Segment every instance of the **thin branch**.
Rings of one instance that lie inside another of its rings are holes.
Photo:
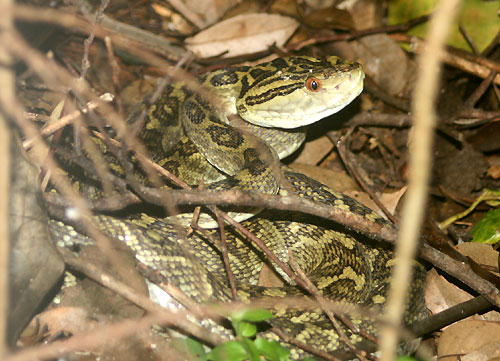
[[[0,84],[2,84],[2,90],[0,94],[0,162],[3,168],[2,174],[0,176],[0,359],[3,359],[7,353],[7,327],[9,300],[9,260],[10,248],[9,225],[10,176],[11,132],[9,129],[9,120],[6,112],[2,111],[10,105],[15,98],[15,81],[13,69],[11,67],[12,59],[9,53],[0,46],[0,62],[2,65],[0,68]],[[11,32],[13,27],[12,13],[10,11],[3,13],[0,17],[0,45],[9,39],[7,34]],[[14,1],[4,1],[10,5]]]
[[[80,110],[76,110],[62,117],[55,122],[48,124],[40,131],[39,136],[45,137],[53,134],[67,125],[72,123],[75,119],[83,114],[85,114],[92,110],[96,109],[102,102],[109,102],[113,101],[114,97],[111,93],[105,93],[100,96],[99,97],[98,101],[92,101],[88,102],[84,108]],[[29,138],[23,141],[23,146],[25,150],[29,150],[35,138]]]
[[[224,222],[220,213],[220,211],[216,210],[217,221],[219,225],[220,235],[220,245],[224,264],[228,278],[229,283],[232,295],[234,300],[237,300],[237,292],[235,278],[231,268],[228,252]]]
[[[478,313],[492,308],[493,306],[484,296],[479,296],[451,307],[430,317],[423,320],[417,321],[409,327],[412,333],[414,333],[417,337],[421,337],[435,331],[439,330],[444,327],[458,321]]]
[[[492,85],[493,79],[497,76],[497,72],[492,70],[488,76],[488,77],[484,79],[481,83],[468,98],[464,103],[464,107],[468,108],[466,107],[472,108],[479,100],[484,94],[488,88]]]
[[[370,197],[382,211],[394,224],[398,225],[398,220],[385,206],[376,195],[371,185],[373,184],[363,169],[353,159],[353,155],[348,150],[345,142],[340,139],[335,132],[328,132],[327,135],[336,147],[340,157],[351,175],[353,176],[361,187]],[[352,129],[350,131],[344,138],[349,138]]]
[[[86,74],[90,66],[89,55],[90,47],[95,37],[95,33],[96,31],[95,27],[94,28],[84,42],[84,50],[82,58],[80,80],[85,79]],[[104,11],[107,7],[109,3],[109,0],[101,0],[101,2],[95,17],[95,25],[97,25],[101,23],[103,19],[104,15]]]
[[[199,29],[203,29],[207,24],[198,14],[193,11],[187,6],[186,6],[184,2],[180,0],[167,0],[168,3],[176,10],[185,17],[185,18]]]
[[[482,56],[476,56],[459,49],[448,47],[441,54],[443,62],[448,65],[464,71],[484,79],[487,78],[492,70],[498,72],[494,79],[495,84],[500,85],[500,63],[486,58]],[[403,34],[394,34],[390,37],[396,41],[406,42],[411,44],[410,50],[420,55],[421,53],[427,52],[425,43],[422,39],[415,36],[410,36]]]
[[[408,190],[402,212],[401,229],[395,249],[395,261],[391,286],[389,290],[385,312],[386,320],[388,324],[381,329],[380,338],[380,348],[383,361],[391,361],[395,359],[395,352],[399,339],[397,329],[400,324],[404,310],[405,298],[411,278],[412,268],[412,261],[416,252],[419,230],[423,220],[424,208],[426,201],[432,155],[432,137],[437,116],[435,112],[434,105],[438,90],[439,78],[439,67],[446,36],[459,4],[460,0],[442,0],[430,22],[428,35],[427,46],[419,58],[420,72],[415,89],[415,97],[412,106],[415,122],[412,141],[410,149]]]
[[[374,28],[364,29],[345,34],[340,34],[332,33],[331,35],[314,37],[297,43],[291,43],[285,47],[289,50],[299,50],[307,46],[321,43],[337,41],[343,41],[350,40],[373,34],[384,33],[405,32],[417,25],[427,21],[430,15],[425,15],[411,20],[407,23],[388,26],[383,26]]]

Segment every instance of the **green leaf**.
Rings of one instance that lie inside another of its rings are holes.
[[[250,360],[253,361],[260,361],[260,353],[253,341],[247,338],[242,338],[240,342],[250,356]]]
[[[229,341],[217,346],[210,352],[207,355],[208,360],[219,361],[241,361],[250,359],[250,356],[246,349],[242,346],[240,342],[236,341]]]
[[[192,354],[198,357],[198,359],[202,361],[206,361],[207,359],[207,355],[206,353],[203,345],[197,341],[191,338],[187,338],[183,341],[188,351]]]
[[[466,50],[470,52],[471,49],[459,30],[459,23],[463,26],[470,37],[480,51],[484,50],[493,39],[500,29],[500,23],[498,20],[498,1],[468,0],[463,0],[458,19],[451,28],[447,44]],[[388,15],[388,22],[390,25],[408,22],[411,19],[430,13],[435,10],[438,0],[421,0],[417,1],[401,0],[392,0],[389,2]],[[427,32],[427,24],[425,23],[412,28],[408,33],[414,35],[425,37]]]
[[[246,310],[237,311],[231,314],[231,320],[239,321],[258,322],[264,321],[273,317],[272,313],[267,310],[261,309],[244,309]]]
[[[237,330],[237,334],[248,338],[255,336],[257,332],[257,326],[254,324],[243,321],[239,323],[239,330]]]
[[[496,244],[500,239],[500,209],[495,209],[497,210],[492,210],[486,213],[481,220],[474,225],[470,232],[473,237],[472,241],[475,242],[490,244]]]
[[[283,348],[278,342],[273,340],[271,341],[262,338],[258,338],[253,342],[257,348],[267,360],[274,361],[285,361],[289,360],[290,350]]]
[[[397,358],[397,361],[418,361],[414,358],[409,356],[401,356]]]

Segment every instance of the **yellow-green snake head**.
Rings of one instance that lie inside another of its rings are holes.
[[[332,56],[322,59],[304,56],[281,58],[251,68],[247,76],[242,78],[240,94],[236,99],[236,110],[243,119],[253,124],[264,127],[293,128],[305,126],[337,112],[343,108],[359,95],[363,88],[364,73],[360,64]]]

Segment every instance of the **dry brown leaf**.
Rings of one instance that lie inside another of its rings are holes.
[[[278,15],[262,13],[239,15],[221,22],[202,31],[193,37],[186,39],[186,44],[187,48],[195,53],[198,57],[203,58],[211,57],[223,54],[222,57],[232,57],[264,51],[274,44],[279,47],[283,46],[288,39],[295,31],[299,24],[295,19],[289,17]]]
[[[400,189],[400,190],[390,193],[382,193],[379,197],[380,200],[385,207],[391,214],[395,214],[396,209],[402,196],[405,194],[407,187],[405,186]]]
[[[319,9],[333,6],[333,5],[338,2],[335,0],[305,0],[305,2],[309,8],[314,9]]]
[[[495,357],[500,357],[500,322],[483,321],[475,320],[462,321],[448,327],[441,335],[438,342],[438,356],[441,361],[465,361],[486,361]],[[455,355],[453,356],[445,356],[447,355]]]
[[[78,307],[60,307],[45,311],[35,317],[26,328],[21,335],[19,341],[21,344],[28,345],[32,344],[31,341],[39,342],[42,338],[49,338],[59,333],[63,333],[72,335],[91,330],[95,328],[98,324],[97,320],[89,315],[88,311]]]
[[[292,169],[296,171],[304,174],[326,185],[335,190],[345,193],[355,190],[359,190],[356,183],[352,179],[345,171],[333,170],[326,168],[304,164],[294,162],[290,165]]]
[[[425,294],[426,307],[434,314],[443,311],[448,308],[471,299],[473,298],[473,296],[448,281],[443,277],[437,273],[436,269],[433,269],[427,273],[427,284]],[[471,319],[495,321],[500,321],[500,313],[492,311],[485,314],[472,316],[466,319]]]
[[[185,6],[200,17],[206,25],[210,25],[217,21],[226,11],[234,6],[240,2],[239,0],[217,0],[213,1],[201,0],[184,0]]]
[[[500,177],[500,156],[496,154],[486,157],[486,159],[489,165],[489,167],[487,171],[487,175],[492,178],[495,179],[499,179]]]
[[[434,268],[427,273],[427,282],[425,298],[427,308],[434,314],[442,311],[457,304],[468,300],[472,298],[469,294],[449,282],[443,277],[437,273],[437,272]]]
[[[455,247],[460,253],[473,259],[477,264],[488,266],[498,270],[498,264],[499,252],[494,249],[492,245],[473,242],[467,242],[458,245]]]
[[[268,264],[264,263],[259,274],[258,286],[267,287],[283,287],[284,283],[282,279]]]
[[[270,12],[294,17],[298,18],[301,14],[301,11],[298,4],[296,0],[274,0],[270,8]]]
[[[324,8],[311,11],[307,15],[303,17],[303,21],[307,26],[318,29],[329,29],[352,30],[355,28],[354,25],[353,20],[349,12],[345,10],[339,9],[335,7],[330,7],[328,8]]]
[[[383,3],[377,0],[358,0],[349,3],[345,2],[340,5],[346,5],[344,8],[348,9],[352,15],[355,25],[357,30],[361,30],[376,27],[382,25],[382,20],[385,16],[385,7]]]
[[[392,95],[400,95],[404,92],[407,85],[411,78],[412,72],[412,66],[405,52],[400,48],[398,44],[385,34],[377,34],[362,38],[355,42],[352,42],[352,46],[357,58],[361,61],[365,71],[378,85],[388,93]]]
[[[312,165],[316,165],[332,150],[333,146],[332,142],[326,136],[322,136],[310,141],[306,142],[303,148],[298,156],[294,161],[294,163],[300,163]]]

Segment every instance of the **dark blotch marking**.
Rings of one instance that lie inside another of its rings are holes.
[[[181,169],[181,163],[175,160],[168,160],[164,162],[158,162],[162,167],[176,176],[179,176],[179,169]]]
[[[219,118],[212,114],[211,113],[209,117],[210,121],[211,122],[217,124],[223,124],[223,122],[221,122]]]
[[[230,70],[222,71],[219,73],[214,74],[210,79],[210,83],[214,86],[216,87],[225,85],[230,84],[234,84],[238,82],[238,76],[233,70],[229,69]]]
[[[259,155],[256,149],[252,148],[247,148],[243,153],[245,164],[245,168],[247,168],[249,172],[252,176],[258,176],[263,173],[264,173],[266,169],[266,165],[264,163],[259,157]]]
[[[242,145],[244,141],[244,139],[242,135],[230,127],[225,127],[214,125],[209,125],[206,129],[212,140],[215,143],[229,148],[236,149]]]
[[[277,58],[271,62],[272,67],[273,66],[278,70],[284,69],[284,68],[288,67],[288,63],[283,59],[281,58]]]
[[[205,117],[205,113],[203,111],[202,107],[196,101],[192,100],[187,100],[184,106],[184,111],[187,117],[190,121],[192,123],[196,124],[200,124],[204,121]]]
[[[239,97],[242,98],[244,94],[246,94],[249,89],[250,89],[250,85],[247,76],[243,76],[241,79],[241,88]]]
[[[250,75],[255,79],[262,75],[263,74],[267,72],[267,71],[261,68],[255,68],[250,71]]]

